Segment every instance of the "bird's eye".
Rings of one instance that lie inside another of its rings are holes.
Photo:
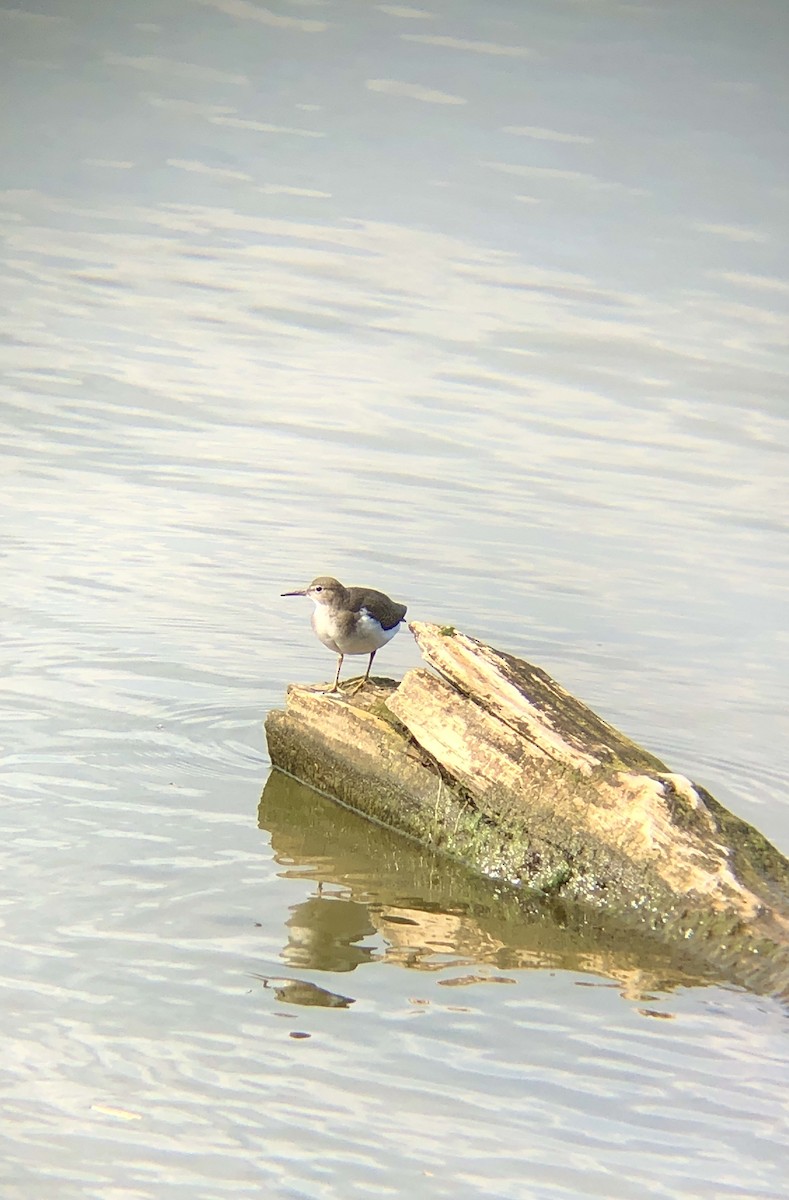
[[[322,586],[316,586],[314,590],[317,592],[322,592],[323,588]]]

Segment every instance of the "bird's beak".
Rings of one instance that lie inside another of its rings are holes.
[[[306,588],[301,590],[292,591],[283,593],[280,595],[284,597],[293,596],[306,596]]]

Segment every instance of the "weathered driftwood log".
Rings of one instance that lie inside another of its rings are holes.
[[[380,680],[349,702],[306,687],[290,686],[286,710],[269,713],[266,729],[273,764],[344,803],[482,871],[532,893],[555,894],[605,910],[613,922],[634,922],[682,948],[683,956],[715,963],[723,976],[757,990],[789,994],[789,862],[753,828],[729,813],[706,791],[677,774],[593,713],[540,669],[446,627],[414,622],[410,627],[431,670],[410,671],[400,685]]]

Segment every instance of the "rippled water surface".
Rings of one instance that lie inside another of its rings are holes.
[[[0,161],[1,392],[0,840],[3,1200],[211,1200],[238,1196],[602,1197],[785,1197],[789,1145],[787,1016],[777,1003],[675,971],[653,947],[613,945],[570,913],[519,910],[507,895],[270,772],[261,724],[291,679],[327,679],[334,663],[309,632],[307,605],[278,596],[323,571],[390,591],[418,618],[446,621],[545,667],[598,710],[789,850],[787,458],[787,11],[784,3],[471,2],[394,5],[342,0],[120,0],[100,5],[27,0],[0,5],[5,114]],[[418,661],[411,638],[401,634],[376,661],[396,677]]]

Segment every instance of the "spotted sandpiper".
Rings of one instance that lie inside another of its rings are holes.
[[[338,692],[340,672],[345,655],[370,654],[366,674],[354,690],[360,690],[367,683],[376,652],[394,636],[405,618],[406,606],[395,602],[382,592],[372,589],[356,587],[346,588],[334,577],[318,576],[305,589],[283,593],[282,596],[308,596],[315,605],[311,620],[313,629],[320,641],[339,656],[337,670],[331,692]]]

